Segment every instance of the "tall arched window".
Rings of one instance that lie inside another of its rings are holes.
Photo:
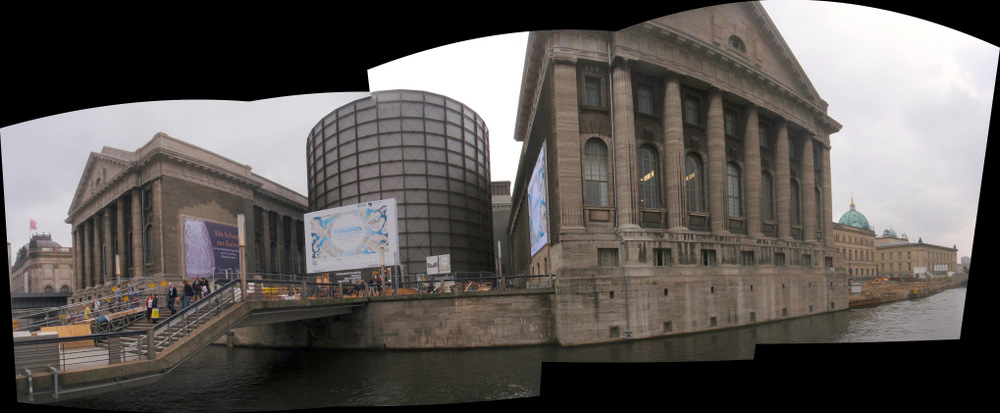
[[[701,160],[697,155],[691,154],[686,155],[686,173],[685,177],[688,208],[689,212],[704,212],[705,208],[704,204],[704,192],[703,169]]]
[[[798,185],[796,181],[792,180],[790,186],[790,203],[791,225],[801,225],[801,221],[800,204],[801,206],[799,189]]]
[[[647,145],[643,145],[638,150],[639,182],[639,206],[642,208],[658,208],[658,182],[656,174],[657,156],[654,150]]]
[[[761,195],[762,217],[763,221],[768,222],[774,222],[774,201],[773,182],[771,176],[765,172],[761,174]]]
[[[592,138],[586,142],[584,149],[585,155],[585,204],[595,206],[609,206],[608,189],[608,169],[607,165],[608,157],[607,147],[599,138]]]
[[[738,217],[742,216],[741,199],[741,178],[739,169],[734,163],[727,163],[727,189],[728,215],[732,217]]]

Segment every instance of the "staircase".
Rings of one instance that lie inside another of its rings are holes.
[[[143,311],[142,316],[118,331],[125,334],[131,332],[135,334],[118,337],[119,345],[124,352],[123,356],[128,359],[143,358],[147,357],[147,332],[155,327],[155,352],[159,353],[175,342],[185,337],[236,303],[231,299],[227,300],[214,293],[200,300],[191,302],[185,310],[178,309],[173,317],[169,309],[159,308],[159,318],[147,320]],[[98,339],[96,345],[107,348],[107,339]],[[180,303],[178,299],[175,309],[179,307]]]

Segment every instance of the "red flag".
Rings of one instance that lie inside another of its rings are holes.
[[[30,220],[30,229],[33,230],[37,230],[37,222],[34,220]]]

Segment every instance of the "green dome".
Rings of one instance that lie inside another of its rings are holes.
[[[853,199],[852,200],[850,210],[843,214],[839,221],[839,224],[846,225],[866,230],[872,230],[872,228],[864,215],[855,209],[855,205]]]

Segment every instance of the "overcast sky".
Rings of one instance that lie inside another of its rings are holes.
[[[830,104],[828,113],[845,127],[832,137],[833,220],[848,210],[852,194],[858,210],[865,214],[879,235],[887,228],[909,235],[910,240],[957,247],[959,257],[971,254],[999,52],[996,46],[942,26],[895,13],[853,5],[798,1],[767,1],[763,5],[821,97]],[[319,93],[249,102],[213,101],[179,101],[123,104],[60,114],[0,128],[7,239],[14,253],[29,240],[29,219],[63,246],[72,246],[67,212],[90,152],[99,152],[105,146],[134,151],[160,131],[252,167],[254,172],[306,195],[305,140],[311,128],[327,113],[368,93],[361,89],[356,93]],[[521,145],[512,137],[527,37],[526,32],[488,37],[435,48],[369,70],[370,90],[406,88],[430,91],[459,100],[484,117],[490,132],[492,181],[513,180]]]

